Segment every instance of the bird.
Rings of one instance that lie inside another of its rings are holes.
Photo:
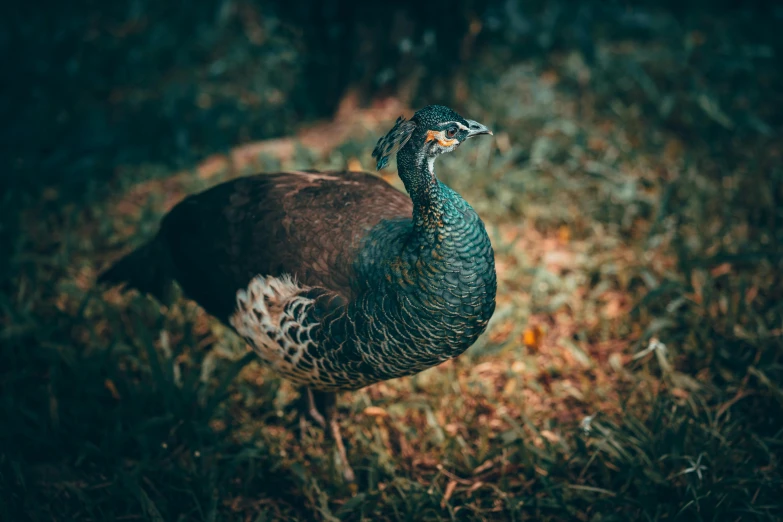
[[[485,331],[495,308],[497,284],[493,249],[483,221],[468,202],[437,178],[434,166],[437,156],[453,151],[472,137],[493,134],[485,125],[465,118],[446,106],[430,105],[416,111],[410,119],[399,117],[389,132],[379,139],[372,153],[378,171],[386,167],[395,152],[398,172],[407,194],[372,173],[311,170],[256,174],[227,181],[182,200],[163,217],[156,236],[103,271],[97,283],[140,291],[165,303],[172,284],[176,282],[184,295],[241,336],[265,365],[303,389],[312,419],[331,432],[347,482],[356,477],[349,463],[336,414],[336,394],[395,378],[412,375],[461,355]]]

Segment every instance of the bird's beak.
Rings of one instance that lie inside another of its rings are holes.
[[[471,120],[467,120],[468,124],[468,133],[467,137],[469,138],[475,136],[485,134],[493,135],[493,133],[485,126],[475,121]]]

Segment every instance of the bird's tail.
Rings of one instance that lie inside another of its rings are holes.
[[[169,255],[165,248],[157,239],[153,239],[120,259],[98,277],[98,283],[113,286],[122,285],[125,290],[136,289],[142,293],[151,295],[164,304],[168,298],[168,293],[172,280]]]

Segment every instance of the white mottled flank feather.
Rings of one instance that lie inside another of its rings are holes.
[[[319,368],[315,367],[304,369],[298,364],[306,350],[313,342],[309,337],[309,331],[315,325],[303,326],[309,309],[314,301],[301,295],[308,288],[298,285],[288,274],[280,277],[271,277],[258,276],[251,281],[246,290],[238,290],[237,295],[237,309],[230,318],[230,323],[238,333],[249,343],[264,362],[285,377],[299,384],[306,384],[318,379]]]

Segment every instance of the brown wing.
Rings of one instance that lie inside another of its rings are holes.
[[[338,172],[292,172],[278,174],[250,176],[227,182],[181,201],[163,220],[159,237],[169,248],[172,264],[172,273],[187,295],[224,322],[234,308],[236,291],[245,287],[255,275],[292,275],[307,285],[322,286],[351,298],[352,264],[364,235],[381,220],[412,216],[412,205],[410,199],[381,179],[366,173]]]

